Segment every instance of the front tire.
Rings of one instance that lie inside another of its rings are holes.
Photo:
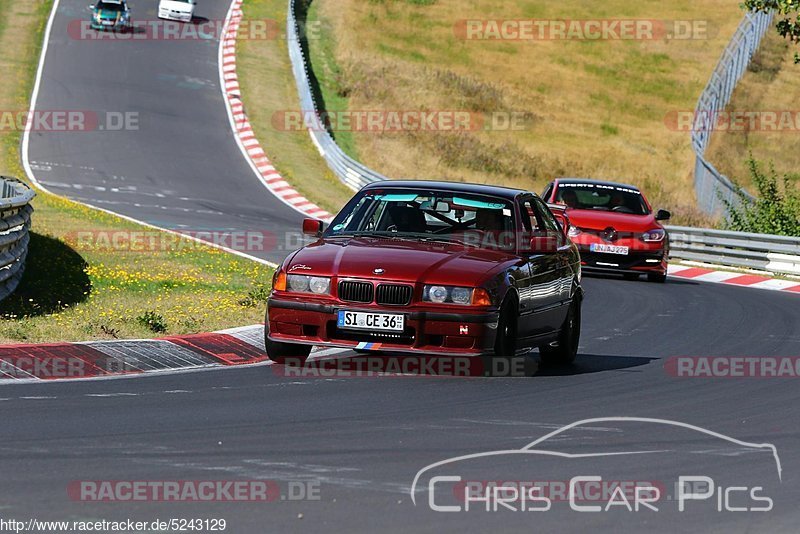
[[[649,282],[658,283],[665,283],[667,278],[667,273],[666,272],[662,273],[650,273],[646,276]]]
[[[565,365],[573,363],[577,356],[580,336],[581,324],[581,302],[580,297],[576,297],[571,304],[555,346],[549,344],[540,346],[540,354],[543,361],[547,363]]]
[[[501,308],[498,320],[497,331],[492,355],[483,357],[482,359],[484,376],[494,376],[499,369],[509,367],[505,365],[499,365],[497,361],[504,360],[509,360],[516,354],[517,342],[518,308],[516,298],[510,297],[505,300]]]
[[[312,347],[311,345],[296,344],[273,341],[269,339],[269,324],[265,324],[265,342],[266,352],[269,359],[276,364],[301,366],[304,365],[310,354]]]

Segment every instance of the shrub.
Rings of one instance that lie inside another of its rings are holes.
[[[747,163],[757,191],[757,198],[753,201],[748,198],[740,186],[736,192],[739,202],[731,202],[722,198],[728,212],[725,227],[730,230],[748,232],[800,237],[800,195],[790,175],[784,175],[780,181],[772,163],[768,173],[763,173],[757,162],[751,156]]]

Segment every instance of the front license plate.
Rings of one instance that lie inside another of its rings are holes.
[[[603,253],[615,254],[620,255],[629,255],[629,247],[603,244],[590,244],[590,251],[594,252]]]
[[[337,325],[340,328],[362,330],[371,330],[401,332],[404,330],[404,321],[405,317],[403,315],[339,310]]]

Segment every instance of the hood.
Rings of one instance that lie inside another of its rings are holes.
[[[507,262],[517,261],[517,257],[506,252],[472,248],[457,244],[449,244],[409,240],[359,237],[361,238],[345,238],[323,239],[300,250],[285,263],[287,273],[361,278],[413,283],[418,282],[470,286],[480,285],[487,273]],[[384,273],[378,276],[374,273],[374,269],[384,269]]]
[[[103,20],[113,20],[115,21],[122,17],[123,12],[119,11],[105,10],[100,9],[96,11],[97,17]]]
[[[637,215],[599,210],[568,209],[567,213],[572,225],[582,229],[588,229],[601,231],[609,227],[614,227],[617,231],[632,232],[644,232],[656,228],[662,227],[655,219],[653,214],[641,215]]]
[[[193,11],[194,5],[189,3],[183,2],[179,2],[168,0],[162,0],[159,5],[162,8],[170,9],[172,11],[188,13]]]

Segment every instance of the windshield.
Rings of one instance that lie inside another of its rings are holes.
[[[603,210],[639,215],[647,215],[649,211],[640,192],[629,187],[606,184],[578,183],[559,183],[557,193],[556,202],[572,209]]]
[[[110,11],[123,11],[124,9],[123,4],[114,2],[109,2],[99,1],[95,6],[97,10]]]
[[[513,204],[509,201],[494,197],[453,192],[388,189],[367,191],[356,196],[335,219],[326,233],[326,237],[349,236],[372,236],[467,243],[472,243],[480,247],[487,241],[471,239],[478,232],[490,232],[494,234],[514,234]]]

